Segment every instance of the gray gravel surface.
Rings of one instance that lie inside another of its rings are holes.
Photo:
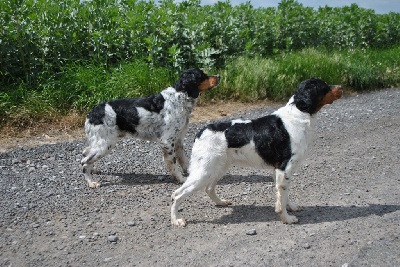
[[[181,212],[189,224],[184,229],[170,226],[170,195],[178,186],[166,172],[159,147],[155,144],[127,138],[120,141],[113,153],[97,164],[102,173],[96,176],[103,182],[101,189],[92,189],[85,187],[79,164],[84,141],[68,142],[26,149],[20,149],[0,154],[0,266],[389,266],[400,266],[400,94],[400,90],[390,89],[340,99],[320,112],[311,153],[297,172],[291,186],[291,197],[304,208],[296,213],[300,223],[293,225],[283,225],[274,211],[275,191],[271,171],[233,168],[220,182],[217,188],[218,194],[233,201],[233,206],[220,208],[213,206],[204,192],[199,192],[184,202]],[[278,106],[271,106],[236,115],[236,118],[255,118],[272,112]],[[185,146],[188,153],[196,132],[207,123],[190,124]]]

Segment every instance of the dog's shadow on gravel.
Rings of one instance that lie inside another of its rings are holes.
[[[328,222],[343,221],[356,218],[364,217],[368,217],[372,215],[382,216],[400,210],[400,205],[371,204],[367,206],[308,206],[297,212],[289,212],[289,214],[297,216],[299,220],[298,224],[304,225],[309,224],[316,224],[324,222]],[[270,206],[242,205],[223,207],[226,208],[231,208],[232,212],[228,215],[223,216],[217,220],[211,221],[211,223],[220,224],[256,222],[280,221],[279,215],[274,212],[274,207]]]
[[[174,183],[178,185],[178,183],[171,175],[163,174],[156,175],[152,174],[148,174],[126,173],[119,173],[101,172],[100,174],[107,176],[111,176],[112,178],[106,181],[102,181],[102,186],[121,185],[139,185],[154,184],[158,184],[169,183],[174,184]]]
[[[274,179],[272,176],[268,175],[258,175],[254,174],[244,175],[226,174],[218,183],[218,185],[230,184],[245,183],[250,184],[263,183],[261,184],[270,183],[274,183]]]
[[[382,216],[386,214],[392,213],[400,210],[400,205],[371,204],[367,206],[354,206],[356,205],[348,206],[314,206],[304,207],[302,211],[300,211],[298,216],[300,224],[313,224],[323,222],[327,222],[342,221],[351,219],[355,218],[368,217],[372,215]]]
[[[112,177],[110,181],[108,178],[107,181],[102,181],[102,186],[119,185],[117,184],[128,185],[134,185],[153,184],[170,183],[174,183],[180,186],[180,185],[171,175],[167,174],[161,174],[157,175],[151,174],[124,173],[106,172],[99,172],[99,174]],[[218,184],[222,185],[226,184],[245,183],[259,183],[274,182],[273,178],[272,176],[254,175],[232,175],[228,174],[221,179]]]

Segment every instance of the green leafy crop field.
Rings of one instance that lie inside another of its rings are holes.
[[[381,14],[353,5],[340,8],[325,7],[317,9],[306,7],[294,0],[282,0],[277,8],[253,8],[250,3],[234,6],[228,1],[204,6],[197,0],[191,0],[176,4],[171,0],[160,1],[116,0],[2,0],[0,4],[0,126],[49,118],[51,114],[63,115],[73,112],[83,113],[101,101],[112,98],[144,96],[157,92],[173,83],[183,69],[198,67],[212,73],[219,73],[224,80],[218,89],[202,98],[235,99],[245,101],[268,98],[273,99],[282,99],[287,97],[301,80],[311,77],[319,77],[330,83],[340,84],[358,90],[367,90],[400,85],[400,13]]]

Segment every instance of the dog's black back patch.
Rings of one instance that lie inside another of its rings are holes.
[[[135,128],[139,123],[140,117],[137,108],[139,107],[145,109],[150,112],[160,113],[160,112],[164,107],[165,99],[161,94],[157,94],[148,97],[135,99],[129,98],[113,100],[100,104],[90,111],[87,117],[90,123],[94,125],[104,124],[104,119],[106,115],[105,110],[105,105],[107,104],[111,106],[113,110],[116,114],[116,124],[120,130],[124,131],[128,131],[132,133],[136,132]]]
[[[264,161],[272,165],[276,168],[284,170],[288,162],[292,156],[290,137],[289,134],[284,125],[282,119],[275,115],[270,115],[252,121],[252,125],[254,133],[253,139],[255,144],[255,148],[257,152]]]
[[[123,131],[127,131],[132,133],[136,133],[136,127],[139,123],[140,119],[137,108],[140,107],[145,109],[150,112],[160,113],[164,106],[165,99],[161,94],[157,94],[145,98],[131,99],[125,99],[113,100],[108,102],[115,112],[117,116],[116,123],[119,129]]]
[[[229,121],[225,121],[227,122],[219,122],[207,125],[196,134],[196,139],[200,138],[204,131],[208,129],[209,130],[216,132],[222,132],[224,131],[232,125],[233,124]]]
[[[164,107],[165,100],[163,96],[160,94],[156,94],[158,95],[154,95],[144,98],[133,99],[135,100],[134,105],[137,107],[141,107],[151,112],[153,112],[160,113],[160,112]]]
[[[139,125],[140,116],[139,118],[137,108],[136,102],[140,99],[117,99],[119,100],[114,100],[107,102],[112,108],[116,114],[116,124],[120,130],[129,132],[134,133],[136,132],[135,126]]]
[[[251,123],[235,123],[235,124],[228,128],[225,132],[225,136],[228,143],[228,147],[231,148],[239,148],[246,145],[250,143],[250,142],[253,138],[253,134],[252,127]]]
[[[275,115],[269,115],[250,121],[252,122],[236,123],[232,124],[232,122],[221,122],[208,125],[199,132],[196,137],[199,138],[206,129],[216,132],[224,132],[227,143],[229,148],[240,148],[248,144],[252,141],[254,142],[256,153],[267,163],[275,167],[284,170],[292,155],[290,140],[290,136],[285,127],[281,118]]]

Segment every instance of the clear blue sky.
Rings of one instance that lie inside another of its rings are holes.
[[[392,12],[400,13],[400,0],[329,0],[296,0],[304,6],[317,8],[320,6],[324,6],[337,7],[348,6],[354,3],[361,7],[375,10],[375,12],[380,14]],[[232,0],[229,2],[233,5],[249,2],[255,7],[277,7],[279,2],[282,0],[254,0],[250,1],[242,0]],[[202,4],[213,4],[219,1],[217,0],[201,0]],[[182,2],[182,0],[175,0],[178,2]]]

